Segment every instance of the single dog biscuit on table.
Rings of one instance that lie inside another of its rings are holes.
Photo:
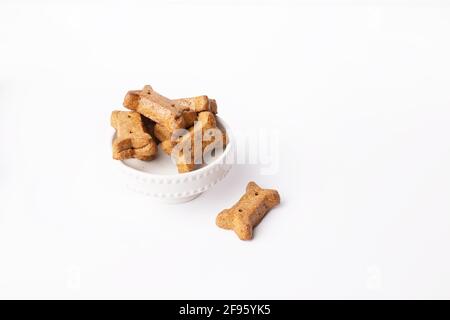
[[[124,107],[137,112],[154,121],[165,126],[171,130],[174,130],[186,127],[186,121],[182,110],[176,107],[176,104],[171,100],[154,91],[151,86],[148,85],[142,90],[129,91],[126,95],[123,103]]]
[[[130,158],[136,158],[142,160],[150,160],[157,152],[157,145],[145,128],[142,117],[139,113],[131,111],[113,111],[111,115],[111,124],[116,130],[116,136],[113,142],[113,158],[117,160],[122,160]]]
[[[276,190],[266,189],[261,189],[254,181],[247,184],[246,192],[234,206],[230,209],[223,210],[216,218],[216,224],[221,228],[235,231],[235,232],[241,240],[250,240],[253,236],[253,228],[258,225],[267,213],[269,211],[280,203],[280,196]]]

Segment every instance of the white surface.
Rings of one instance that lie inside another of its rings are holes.
[[[322,1],[320,5],[265,2],[265,5],[206,5],[201,1],[185,4],[106,3],[102,1],[75,3],[2,1],[0,11],[0,298],[25,298],[450,298],[450,166],[450,9],[443,1],[383,2]],[[111,109],[120,108],[125,91],[148,83],[169,97],[181,97],[205,93],[217,99],[221,115],[234,130],[268,128],[280,131],[280,170],[273,176],[262,176],[257,165],[236,166],[222,183],[192,202],[179,206],[162,206],[118,186],[109,150],[111,130],[108,121]],[[271,212],[257,229],[254,241],[241,243],[232,232],[219,229],[214,224],[216,213],[237,201],[249,179],[280,190],[282,205]]]

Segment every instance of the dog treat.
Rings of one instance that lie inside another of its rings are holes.
[[[170,139],[169,139],[160,143],[160,146],[164,153],[170,156],[173,150],[174,144]]]
[[[192,127],[197,119],[198,114],[197,113],[197,112],[189,110],[182,110],[182,115],[184,119],[185,124],[185,128],[187,128]]]
[[[197,96],[197,97],[177,99],[173,100],[175,103],[185,110],[186,109],[197,112],[197,113],[205,111],[210,111],[214,113],[217,113],[217,105],[214,99],[208,99],[208,97],[204,95],[205,96]]]
[[[111,124],[116,130],[116,136],[113,142],[113,159],[122,160],[130,158],[136,158],[142,160],[150,160],[157,152],[157,145],[148,132],[139,113],[131,111],[113,111],[111,115]]]
[[[203,142],[205,142],[203,139],[203,135],[205,131],[212,128],[216,128],[216,120],[214,114],[208,111],[203,111],[205,112],[200,112],[198,116],[198,120],[194,126],[189,130],[189,134],[187,134],[182,137],[181,136],[180,142],[187,141],[185,140],[190,140],[191,142],[192,148],[193,146],[194,140],[196,137],[195,133],[201,134],[201,139],[202,137]]]
[[[179,150],[179,154],[175,155],[176,162],[177,168],[179,173],[189,172],[194,170],[196,166],[194,162],[189,158],[193,158],[186,155],[184,154],[183,150]],[[164,153],[165,153],[170,156],[172,156],[172,152],[176,144],[177,143],[174,143],[170,140],[164,140],[160,145],[160,146]],[[190,152],[192,152],[192,149],[189,149]]]
[[[144,132],[153,135],[160,143],[161,149],[170,156],[176,150],[178,154],[175,158],[179,173],[195,170],[197,164],[201,164],[208,160],[203,159],[203,152],[208,151],[207,159],[212,155],[216,147],[210,144],[217,142],[217,136],[212,132],[208,132],[210,140],[204,137],[205,131],[217,127],[214,114],[218,113],[216,100],[210,99],[205,95],[179,99],[170,99],[156,92],[150,85],[146,85],[142,90],[129,90],[124,99],[123,106],[141,115],[144,122]],[[150,144],[141,147],[131,146],[120,148],[116,146],[115,158],[124,158],[135,157],[141,159],[148,159],[150,153],[155,154],[155,143],[152,139]],[[202,137],[201,150],[201,159],[194,153],[199,153],[199,147],[193,142]],[[176,130],[188,128],[189,132],[180,137]],[[225,132],[221,130],[225,147],[229,141]],[[204,150],[210,145],[215,148]],[[173,137],[175,132],[179,137]]]
[[[211,139],[207,139],[206,136],[208,134],[215,134],[210,132],[207,130],[214,129],[220,130],[222,138],[223,148],[227,147],[228,141],[228,137],[226,131],[223,129],[216,127],[216,123],[215,118],[210,112],[204,112],[199,118],[199,124],[195,127],[191,127],[188,133],[183,136],[177,138],[172,136],[169,131],[156,125],[155,128],[155,134],[158,139],[163,139],[163,141],[160,145],[162,149],[167,155],[171,155],[174,147],[180,143],[189,144],[189,149],[192,152],[197,139],[201,138],[202,144],[202,155],[206,148],[206,147],[215,142],[215,136]]]
[[[176,146],[180,146],[179,154],[174,155],[176,159],[177,166],[180,173],[194,170],[196,166],[195,160],[195,151],[194,147],[197,139],[201,139],[202,143],[202,156],[205,147],[215,141],[206,141],[202,138],[205,131],[209,129],[216,128],[216,122],[214,114],[210,112],[200,112],[198,118],[198,120],[193,127],[190,128],[188,133],[179,138],[174,140],[168,139],[161,143],[161,147],[164,152],[169,155],[172,155],[173,150]],[[184,154],[183,149],[185,146],[191,154]]]
[[[154,136],[161,142],[163,142],[167,140],[170,140],[172,136],[172,131],[160,124],[155,124],[154,129]]]
[[[211,129],[215,129],[220,130],[222,137],[223,148],[225,148],[228,144],[228,138],[227,134],[225,130],[218,127],[210,128]],[[216,139],[212,139],[210,140],[204,139],[203,142],[203,149],[207,148],[205,147],[207,146],[216,141],[214,140]]]
[[[220,130],[222,131],[223,139],[224,148],[228,145],[229,141],[229,138],[227,133],[224,128],[223,131],[221,128]]]
[[[141,116],[142,121],[144,126],[144,130],[152,136],[152,139],[154,136],[154,132],[156,123],[152,120],[144,116]]]
[[[182,152],[181,154],[178,158],[177,156],[177,164],[176,162],[177,168],[179,173],[184,173],[193,171],[196,167],[195,163],[188,158],[190,157],[186,155],[186,157]]]
[[[163,126],[155,123],[153,131],[154,135],[161,143],[166,142],[165,145],[167,147],[176,145],[179,141],[179,138],[175,139],[175,141],[171,141],[165,142],[168,140],[172,140],[172,133],[170,130]],[[220,130],[223,138],[223,142],[224,148],[228,143],[228,137],[225,130],[217,127],[218,130]],[[203,149],[208,145],[213,142],[214,142],[214,140],[210,141],[211,140],[204,140],[203,143]],[[192,131],[192,127],[188,130]],[[167,152],[170,154],[171,150]],[[170,150],[168,149],[166,148],[166,150]]]
[[[123,105],[130,110],[136,111],[148,118],[172,130],[186,127],[185,119],[183,116],[183,111],[176,107],[175,103],[171,100],[154,91],[151,86],[147,85],[140,91],[130,91],[126,94]]]
[[[169,129],[163,125],[157,123],[157,124],[154,125],[154,130],[153,132],[155,137],[161,142],[171,139],[173,132],[174,131]],[[188,112],[183,112],[183,117],[185,118],[185,122],[187,126],[188,127],[192,127],[197,119],[197,113],[192,111],[186,111]]]
[[[204,112],[200,112],[198,116],[198,120],[195,124],[189,131],[190,132],[186,134],[179,139],[180,146],[188,145],[188,150],[190,151],[190,155],[182,153],[177,159],[177,168],[180,173],[192,171],[196,168],[196,164],[195,153],[195,148],[196,139],[201,139],[202,143],[202,152],[200,161],[203,162],[203,151],[205,147],[205,142],[203,138],[203,135],[206,130],[216,127],[216,120],[214,114],[210,112],[206,111]]]
[[[276,190],[266,189],[262,189],[254,182],[250,182],[247,186],[245,194],[240,199],[231,209],[227,209],[220,212],[216,219],[216,223],[220,228],[234,230],[235,232],[241,240],[250,240],[253,236],[253,228],[258,225],[267,213],[267,212],[280,203],[280,196]]]
[[[153,132],[155,137],[161,142],[171,139],[172,135],[174,131],[161,124],[156,123],[153,128]],[[195,122],[197,119],[197,113],[195,112],[189,111],[187,112],[183,112],[183,116],[185,120],[185,122],[188,128],[193,126]]]
[[[170,136],[168,139],[164,140],[160,143],[160,145],[162,149],[167,155],[171,155],[171,151],[172,152],[174,147],[179,141],[179,139],[175,140],[175,142],[171,140]],[[217,128],[219,131],[220,129],[223,139],[223,148],[227,147],[228,141],[228,137],[225,131],[221,129]],[[202,151],[209,145],[214,142],[215,142],[215,140],[209,141],[204,140],[202,144]],[[157,133],[156,129],[157,127],[155,125],[155,134]]]

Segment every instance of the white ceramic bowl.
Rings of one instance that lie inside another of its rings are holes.
[[[221,154],[216,156],[212,162],[194,171],[186,173],[179,174],[170,157],[166,155],[160,149],[156,159],[149,161],[142,161],[135,159],[129,159],[121,161],[113,160],[122,171],[125,184],[134,191],[156,199],[165,203],[181,203],[193,200],[201,194],[211,188],[225,177],[231,168],[234,146],[234,141],[232,133],[228,125],[218,116],[217,121],[218,126],[226,130],[229,140],[228,144]]]

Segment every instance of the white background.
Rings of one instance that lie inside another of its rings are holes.
[[[450,90],[450,8],[445,1],[323,1],[315,2],[273,1],[215,2],[203,1],[162,3],[91,1],[0,1],[0,298],[445,298],[450,298]],[[217,99],[222,116],[235,131],[261,129],[280,130],[279,171],[274,175],[261,175],[259,165],[236,165],[225,180],[195,201],[182,205],[166,206],[124,188],[117,180],[116,167],[111,159],[109,115],[113,109],[120,109],[126,90],[139,88],[146,84],[172,98],[206,94]],[[266,187],[279,189],[283,204],[271,212],[256,230],[254,241],[242,242],[231,232],[215,227],[215,215],[238,199],[250,179]]]

